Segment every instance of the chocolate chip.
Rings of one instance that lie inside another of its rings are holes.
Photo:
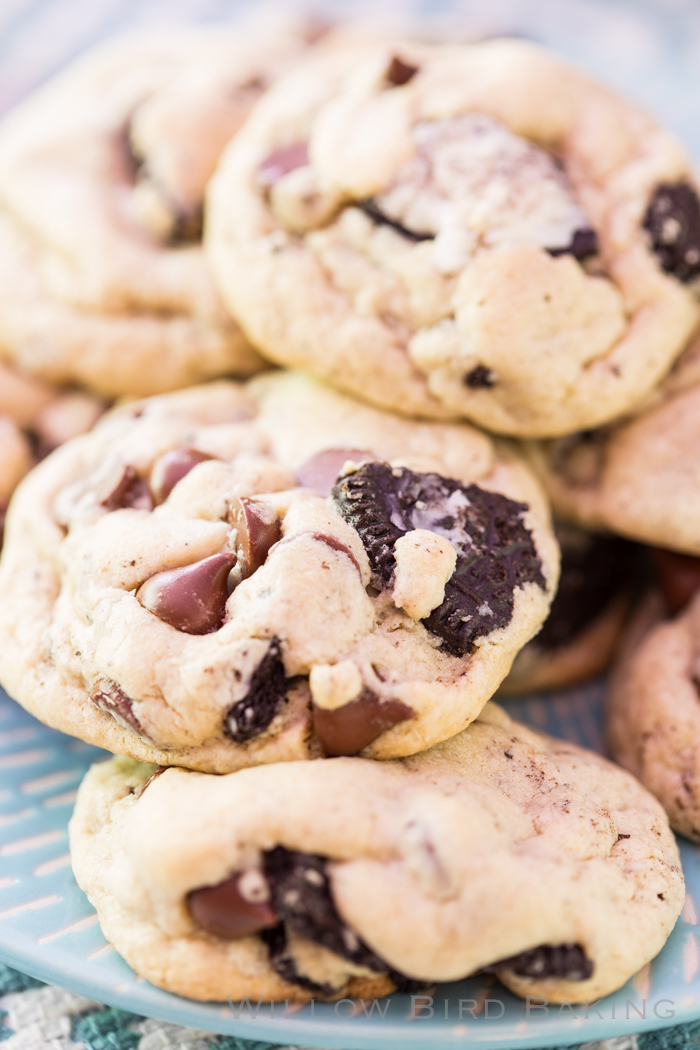
[[[128,465],[121,469],[109,494],[103,499],[101,504],[104,509],[110,512],[127,508],[153,510],[153,502],[150,490],[146,482],[140,478],[133,466]]]
[[[315,733],[327,756],[355,755],[388,729],[412,717],[414,713],[410,707],[396,700],[381,701],[368,689],[364,689],[359,697],[335,709],[327,709],[313,705],[312,716]]]
[[[674,183],[661,183],[656,188],[644,218],[643,226],[650,234],[653,249],[663,270],[684,282],[692,281],[700,272],[700,202],[695,188],[685,181]]]
[[[618,537],[594,534],[559,526],[557,532],[562,556],[559,586],[547,620],[535,640],[535,646],[551,651],[567,644],[575,638],[603,612],[616,595],[632,582],[639,565],[639,547]]]
[[[700,587],[700,558],[660,548],[650,548],[655,574],[670,614],[674,615],[683,609]]]
[[[583,948],[579,944],[568,943],[556,946],[543,945],[495,963],[490,969],[499,969],[506,968],[523,977],[544,978],[554,978],[572,981],[582,981],[590,978],[594,970],[593,962],[587,957]]]
[[[237,873],[217,885],[200,887],[188,893],[187,902],[193,918],[201,928],[214,936],[225,939],[236,939],[252,935],[275,925],[278,920],[269,898],[266,882],[262,873],[252,870],[247,872]]]
[[[419,67],[414,66],[404,61],[399,57],[394,55],[391,60],[385,74],[385,79],[388,84],[398,87],[406,84],[418,73]]]
[[[265,187],[271,187],[285,175],[298,168],[308,165],[309,161],[308,142],[297,142],[289,145],[275,149],[260,163],[258,170],[258,182]]]
[[[367,198],[356,203],[356,206],[367,215],[375,225],[382,225],[390,227],[407,239],[417,243],[423,241],[434,239],[434,234],[424,232],[414,231],[387,216],[379,207],[373,198]]]
[[[442,639],[443,650],[459,657],[473,651],[475,640],[509,624],[512,617],[515,590],[529,582],[546,587],[541,564],[530,533],[521,520],[528,507],[502,495],[435,474],[422,474],[403,468],[392,468],[386,463],[368,463],[338,482],[331,493],[340,514],[358,531],[368,555],[374,585],[383,590],[392,586],[395,566],[394,545],[399,537],[416,528],[425,528],[447,538],[457,550],[457,566],[445,589],[445,599],[423,622],[427,629]]]
[[[273,510],[261,501],[245,498],[233,497],[229,505],[229,522],[236,531],[235,543],[238,560],[235,583],[253,574],[265,561],[270,549],[281,537],[281,528],[279,520]]]
[[[631,834],[625,833],[618,833],[617,839],[618,841],[627,839],[631,838]]]
[[[110,714],[121,724],[143,735],[143,731],[140,723],[133,711],[132,701],[115,682],[108,679],[101,679],[90,693],[90,700],[100,709]]]
[[[150,489],[156,505],[163,503],[168,497],[175,485],[193,469],[197,464],[213,459],[210,455],[191,448],[181,448],[168,451],[157,459],[151,471],[150,480]]]
[[[313,539],[324,543],[331,548],[345,555],[351,560],[361,577],[363,577],[359,563],[350,548],[335,537],[324,533],[311,533]]]
[[[195,244],[201,242],[203,231],[204,212],[203,201],[185,211],[173,208],[173,222],[168,239],[169,244],[173,246]]]
[[[180,631],[198,635],[213,632],[221,626],[225,612],[225,605],[228,597],[227,580],[230,571],[236,562],[236,556],[231,552],[222,552],[181,568],[160,572],[149,579],[138,589],[136,596],[140,603],[153,614]]]
[[[312,456],[299,467],[296,472],[296,480],[300,485],[311,489],[321,496],[328,496],[337,480],[345,461],[361,462],[373,458],[373,454],[367,450],[349,449],[327,449]]]
[[[166,771],[170,767],[164,766],[159,766],[156,771],[152,774],[144,784],[139,793],[139,798],[143,795],[146,790],[151,784],[151,783]]]
[[[496,373],[491,369],[481,364],[479,364],[464,376],[463,382],[469,387],[474,389],[485,388],[490,388],[494,386],[496,382]]]
[[[246,696],[231,707],[224,718],[224,733],[235,742],[240,744],[245,743],[262,733],[269,725],[282,707],[289,690],[298,680],[294,677],[286,678],[283,664],[279,639],[273,638],[265,655],[253,674]]]
[[[589,227],[584,227],[576,230],[573,235],[570,244],[564,247],[548,248],[546,250],[551,257],[558,257],[567,254],[574,256],[577,260],[581,261],[598,253],[598,240],[596,231]]]

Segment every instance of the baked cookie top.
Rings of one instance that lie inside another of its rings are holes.
[[[528,453],[547,490],[558,515],[588,527],[609,529],[636,540],[694,555],[700,554],[700,466],[696,451],[700,445],[700,340],[695,340],[679,359],[671,373],[636,414],[614,424],[551,441],[528,443]]]
[[[205,186],[224,147],[270,82],[302,54],[303,39],[288,33],[254,34],[242,30],[191,28],[144,34],[96,49],[45,84],[4,119],[0,132],[0,355],[43,378],[60,383],[78,382],[104,395],[157,393],[223,374],[248,375],[263,365],[224,309],[207,272],[200,243]]]
[[[501,39],[468,46],[427,46],[405,42],[381,47],[361,63],[322,58],[289,75],[259,103],[241,136],[226,149],[210,187],[207,246],[215,278],[226,304],[261,351],[276,362],[307,368],[351,393],[397,411],[432,418],[464,417],[501,434],[552,436],[603,423],[638,403],[668,370],[699,318],[692,283],[700,271],[700,209],[687,158],[679,143],[637,108],[532,43]]]
[[[507,673],[513,657],[545,619],[558,576],[558,551],[541,491],[518,455],[469,426],[413,422],[368,408],[299,374],[263,376],[246,387],[224,382],[129,404],[107,415],[91,433],[57,450],[27,478],[10,507],[0,581],[0,678],[10,694],[54,727],[132,757],[220,772],[255,763],[361,751],[372,758],[414,753],[460,730],[473,719]]]
[[[259,767],[216,777],[170,768],[151,780],[155,767],[120,758],[93,767],[82,784],[70,828],[72,862],[78,881],[97,911],[105,935],[138,973],[168,990],[198,999],[251,998],[301,999],[384,994],[393,987],[416,990],[416,982],[452,981],[489,968],[517,995],[545,996],[552,1002],[592,1000],[615,990],[660,951],[682,907],[684,891],[677,847],[661,807],[632,777],[596,754],[544,736],[510,720],[500,708],[490,703],[464,732],[416,756],[382,763],[346,758]]]

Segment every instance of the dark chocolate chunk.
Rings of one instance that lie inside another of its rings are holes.
[[[189,473],[197,464],[213,459],[210,455],[191,448],[178,448],[166,452],[157,459],[151,471],[150,480],[150,488],[154,501],[157,506],[166,500],[177,483]]]
[[[592,961],[587,957],[583,948],[577,944],[568,943],[559,946],[542,945],[509,958],[501,960],[488,969],[497,969],[507,968],[522,977],[545,978],[551,977],[571,981],[581,981],[589,979],[593,975],[594,966]]]
[[[674,615],[682,610],[700,587],[700,558],[660,548],[650,548],[655,575],[670,614]]]
[[[115,682],[108,679],[101,679],[92,690],[90,694],[90,700],[100,709],[110,714],[121,724],[143,735],[143,731],[140,723],[133,711],[132,701]]]
[[[379,207],[373,198],[367,198],[356,203],[356,206],[368,216],[375,225],[384,225],[390,227],[407,239],[415,242],[419,242],[433,239],[435,234],[411,230],[400,223],[387,216]]]
[[[227,581],[230,572],[236,561],[236,555],[231,552],[222,552],[181,568],[160,572],[149,579],[138,589],[136,596],[139,602],[152,613],[178,630],[191,634],[206,634],[217,630],[222,625],[228,596]]]
[[[346,461],[360,462],[373,458],[373,454],[367,450],[349,449],[327,449],[312,456],[299,467],[296,472],[296,479],[301,486],[309,488],[323,496],[328,496],[337,480],[341,469]]]
[[[355,556],[350,548],[335,537],[325,533],[311,533],[313,539],[324,543],[332,549],[344,554],[351,560],[361,577],[362,575],[360,566]]]
[[[394,545],[399,536],[420,527],[447,537],[458,552],[455,571],[446,585],[444,602],[422,621],[427,629],[442,639],[444,651],[460,657],[473,651],[475,640],[509,624],[512,616],[515,589],[531,581],[544,589],[546,585],[540,561],[531,536],[521,520],[528,506],[509,499],[505,496],[432,473],[424,474],[382,463],[368,463],[339,481],[333,489],[333,499],[341,515],[358,531],[367,552],[375,586],[383,589],[392,586],[395,566]]]
[[[236,939],[256,934],[279,923],[269,896],[269,891],[263,874],[255,871],[237,873],[217,885],[200,887],[187,893],[187,902],[193,918],[201,928],[214,936],[226,939]]]
[[[577,260],[582,261],[586,258],[597,254],[598,250],[598,240],[596,231],[589,227],[585,227],[576,230],[573,235],[570,244],[564,247],[548,248],[545,250],[553,257],[558,257],[567,254],[574,256]]]
[[[382,702],[366,687],[357,698],[335,709],[327,709],[313,705],[312,716],[315,733],[327,756],[355,755],[385,731],[414,716],[413,710],[401,702],[393,700]]]
[[[399,57],[394,55],[391,59],[385,75],[385,80],[389,85],[397,87],[402,86],[409,82],[419,72],[419,67],[414,66],[404,61]]]
[[[275,149],[260,163],[258,170],[258,182],[265,187],[271,187],[284,176],[295,169],[309,164],[308,142],[297,142],[289,145]]]
[[[618,537],[592,534],[575,528],[559,527],[557,533],[562,556],[559,586],[547,620],[533,642],[536,646],[552,651],[568,643],[593,622],[619,593],[632,582],[638,563],[639,548],[634,544]]]
[[[496,375],[493,370],[481,364],[479,364],[463,377],[465,385],[473,389],[486,388],[490,388],[494,386],[496,382]]]
[[[237,562],[235,575],[237,579],[231,581],[234,585],[251,575],[265,562],[270,549],[281,538],[281,528],[279,520],[273,510],[263,502],[255,499],[233,497],[229,505],[229,522],[236,531],[235,539]]]
[[[112,512],[121,509],[129,508],[149,510],[153,510],[153,501],[148,484],[140,478],[133,466],[127,465],[120,470],[115,478],[115,482],[109,494],[103,499],[101,504],[105,510]]]
[[[650,234],[653,251],[657,256],[663,270],[684,282],[692,281],[700,272],[700,202],[695,188],[685,181],[674,183],[661,183],[656,188],[644,218],[643,226]]]
[[[244,698],[233,705],[226,714],[224,721],[224,733],[236,743],[245,743],[262,733],[269,725],[282,707],[289,690],[296,682],[297,678],[285,676],[279,639],[273,637],[267,652],[253,674],[248,692]]]

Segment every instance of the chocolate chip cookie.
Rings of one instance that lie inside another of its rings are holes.
[[[204,189],[220,153],[269,83],[301,53],[302,43],[292,33],[256,37],[242,30],[191,28],[146,34],[97,49],[46,84],[9,114],[0,129],[0,355],[42,378],[59,383],[77,382],[107,396],[157,393],[223,374],[249,375],[263,364],[224,309],[206,270],[201,244]]]
[[[245,386],[222,382],[126,405],[106,416],[90,434],[58,449],[25,480],[11,505],[0,577],[0,678],[11,696],[54,727],[135,758],[223,773],[247,764],[358,752],[378,758],[412,754],[461,730],[474,718],[508,672],[515,653],[531,638],[546,617],[558,575],[558,552],[541,492],[526,465],[513,451],[468,426],[407,421],[364,406],[297,373],[270,373]]]
[[[433,418],[467,418],[497,432],[531,437],[554,436],[605,423],[640,401],[664,376],[699,320],[694,282],[700,272],[700,205],[687,159],[679,143],[638,109],[530,42],[497,40],[463,47],[398,43],[380,48],[362,62],[320,59],[289,75],[259,103],[241,136],[227,148],[210,187],[207,249],[223,300],[261,351],[278,363],[307,368],[351,393],[399,412]]]
[[[214,777],[178,769],[164,770],[120,757],[93,767],[82,784],[69,830],[74,874],[97,911],[105,935],[139,974],[167,990],[197,999],[328,999],[380,996],[394,989],[413,991],[488,969],[517,995],[545,996],[552,1002],[592,1000],[615,990],[660,951],[682,907],[684,891],[677,847],[661,807],[631,776],[592,752],[541,735],[509,719],[499,707],[490,703],[464,732],[416,756],[381,763],[349,758],[279,764]]]

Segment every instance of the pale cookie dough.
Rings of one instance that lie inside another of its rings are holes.
[[[256,763],[360,752],[375,759],[411,754],[460,731],[475,717],[509,671],[513,657],[545,620],[558,575],[558,550],[543,497],[525,463],[510,449],[466,425],[410,422],[364,406],[297,373],[272,373],[245,386],[222,382],[126,405],[105,417],[91,433],[58,449],[21,485],[10,509],[0,576],[0,680],[11,696],[54,727],[133,758],[221,773]],[[422,561],[436,555],[442,567],[440,588],[424,580]],[[404,557],[393,548],[418,540],[420,559]],[[398,585],[401,608],[391,598]]]
[[[517,655],[510,673],[500,688],[501,695],[514,695],[541,690],[557,689],[576,684],[604,671],[612,660],[630,612],[633,598],[639,589],[642,567],[639,547],[619,537],[587,532],[575,526],[555,522],[555,533],[561,548],[561,569],[558,590],[543,628]]]
[[[607,422],[639,402],[667,372],[700,318],[692,282],[700,272],[700,206],[682,145],[638,109],[530,42],[497,40],[468,46],[427,46],[404,42],[380,48],[361,64],[319,59],[290,74],[259,103],[241,135],[226,149],[210,186],[207,248],[217,283],[227,306],[262,352],[278,363],[307,368],[349,392],[396,411],[432,418],[465,417],[496,432],[533,437],[554,436]]]
[[[654,594],[640,610],[630,629],[620,661],[611,680],[607,713],[607,734],[611,756],[636,775],[662,803],[675,830],[700,844],[700,595],[696,596],[681,614],[671,620],[659,596]]]
[[[263,364],[224,309],[207,272],[200,242],[204,189],[221,151],[270,82],[295,61],[304,47],[300,37],[288,33],[256,34],[219,27],[144,34],[102,47],[77,61],[18,106],[0,126],[0,356],[53,383],[79,383],[105,396],[158,393],[224,374],[249,375]]]
[[[593,1000],[617,989],[660,951],[683,905],[684,887],[677,847],[662,808],[632,777],[596,754],[530,730],[490,703],[465,731],[421,754],[381,764],[350,758],[259,767],[216,777],[175,769],[165,770],[143,789],[155,768],[120,757],[92,767],[80,788],[70,828],[71,855],[76,878],[97,911],[105,935],[138,973],[162,988],[196,999],[297,999],[377,996],[397,988],[414,991],[418,982],[454,981],[489,968],[517,995],[545,996],[552,1002]]]
[[[665,381],[636,415],[606,427],[551,441],[527,444],[530,457],[547,489],[557,515],[586,527],[609,529],[635,540],[693,555],[700,555],[700,460],[696,452],[700,445],[700,340],[694,340]]]

